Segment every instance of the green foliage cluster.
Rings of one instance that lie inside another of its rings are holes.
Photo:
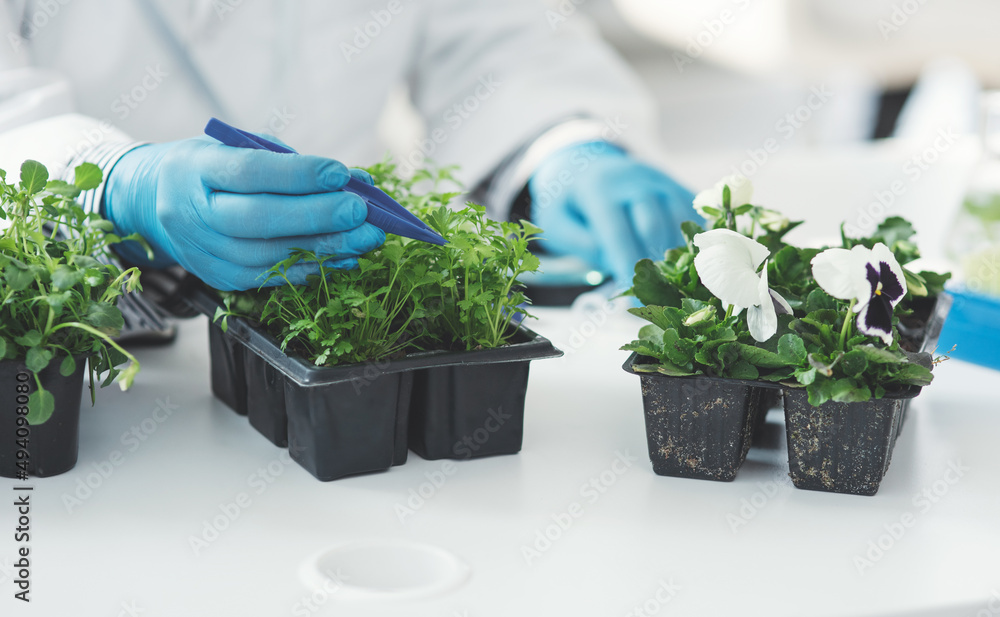
[[[223,295],[225,308],[220,307],[215,316],[225,327],[228,316],[244,316],[261,323],[281,344],[282,349],[300,354],[319,367],[392,358],[414,350],[467,350],[502,346],[515,334],[511,322],[527,314],[523,307],[528,301],[518,283],[518,276],[539,269],[539,259],[528,251],[529,241],[542,231],[528,222],[499,222],[487,219],[484,207],[470,202],[458,209],[449,206],[462,193],[442,190],[446,187],[458,188],[450,168],[422,170],[407,180],[399,177],[392,162],[384,161],[367,169],[377,185],[448,240],[444,247],[389,234],[383,246],[359,258],[358,270],[333,270],[323,264],[331,257],[300,249],[270,270],[267,280],[285,278],[283,272],[296,263],[316,263],[321,271],[304,285],[285,285]]]
[[[95,375],[106,374],[102,387],[120,375],[122,388],[128,388],[140,366],[136,360],[112,340],[124,325],[122,314],[115,306],[117,297],[139,287],[139,271],[133,268],[124,271],[112,264],[102,263],[95,258],[109,255],[109,246],[124,240],[143,241],[137,235],[122,239],[114,234],[112,224],[95,213],[86,213],[74,200],[84,191],[97,188],[103,175],[97,166],[86,163],[76,168],[74,184],[48,178],[48,170],[38,161],[24,161],[17,184],[7,183],[6,171],[0,170],[0,341],[0,360],[22,360],[35,375],[38,390],[30,396],[28,422],[35,425],[47,421],[55,409],[53,395],[44,388],[37,374],[56,361],[65,377],[75,372],[78,360],[89,362],[92,401]],[[117,368],[128,360],[132,363],[122,371]]]
[[[768,286],[782,296],[793,309],[793,314],[778,315],[778,332],[763,344],[752,339],[744,317],[727,314],[727,308],[700,283],[693,259],[698,251],[692,240],[703,228],[690,221],[681,225],[687,245],[668,251],[663,262],[639,261],[630,293],[644,305],[629,311],[651,323],[641,328],[637,339],[621,348],[649,359],[633,367],[639,372],[656,372],[671,376],[708,375],[736,379],[769,381],[807,389],[810,403],[864,401],[912,386],[928,385],[932,380],[930,355],[907,352],[900,348],[898,332],[889,348],[876,338],[858,333],[847,337],[856,316],[845,302],[831,297],[819,287],[812,275],[811,261],[822,249],[802,248],[787,244],[782,237],[800,223],[786,221],[770,228],[754,218],[749,228],[766,230],[755,239],[769,248]],[[903,265],[919,258],[910,223],[899,217],[889,217],[867,238],[842,240],[845,249],[860,243],[869,248],[882,241]],[[915,273],[903,267],[909,292],[896,310],[896,320],[913,312],[909,305],[917,299],[938,296],[950,275],[927,272]],[[735,215],[772,216],[774,211],[743,205],[718,214],[713,228],[732,227]]]

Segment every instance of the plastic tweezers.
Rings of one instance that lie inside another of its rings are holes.
[[[438,245],[444,245],[447,241],[438,233],[380,189],[351,176],[343,190],[356,194],[366,202],[368,209],[366,221],[386,232]],[[216,139],[226,145],[233,147],[268,150],[273,152],[296,154],[294,150],[227,124],[215,118],[211,118],[204,129],[205,134]]]

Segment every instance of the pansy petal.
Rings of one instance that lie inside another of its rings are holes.
[[[758,304],[748,308],[747,317],[748,328],[753,338],[759,342],[764,342],[773,336],[777,331],[777,315],[767,281],[766,265],[759,280],[758,287]]]
[[[759,279],[745,252],[739,248],[723,244],[719,244],[700,251],[695,257],[695,266],[701,282],[710,292],[722,301],[723,305],[734,305],[740,307],[750,307],[758,302],[757,288]]]
[[[859,331],[869,336],[879,336],[887,346],[892,342],[892,307],[888,298],[877,296],[858,314],[857,325]]]
[[[770,294],[775,310],[778,315],[785,314],[793,314],[793,310],[789,303],[779,294],[773,290],[769,290]]]
[[[904,297],[907,291],[904,272],[902,268],[889,248],[882,243],[878,243],[873,246],[868,260],[879,272],[882,285],[882,292],[889,297],[893,307]]]
[[[860,299],[869,294],[866,276],[864,255],[852,250],[835,248],[826,250],[815,256],[811,262],[813,275],[820,287],[833,297],[844,300]]]
[[[735,249],[737,248],[747,255],[746,262],[756,270],[769,255],[769,250],[762,244],[737,232],[727,229],[716,229],[697,234],[693,239],[694,245],[703,250],[715,246],[724,245]]]

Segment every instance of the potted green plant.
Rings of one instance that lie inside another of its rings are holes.
[[[748,450],[755,425],[762,421],[770,391],[783,390],[792,477],[798,487],[869,494],[877,490],[902,421],[904,401],[931,381],[931,355],[916,352],[926,341],[914,342],[912,352],[900,348],[896,310],[907,299],[939,293],[947,275],[906,271],[895,256],[917,256],[909,224],[897,218],[886,220],[873,237],[854,240],[843,238],[844,248],[826,250],[795,247],[784,242],[784,235],[797,225],[773,211],[750,204],[751,186],[742,178],[726,178],[715,189],[698,194],[695,204],[713,227],[708,232],[692,222],[681,225],[688,245],[668,252],[665,262],[639,262],[632,292],[645,306],[631,311],[651,323],[640,330],[639,338],[622,348],[634,352],[624,368],[641,375],[651,461],[657,474],[725,480],[733,479]],[[848,429],[851,406],[888,409],[888,423]],[[802,457],[822,450],[827,458],[815,464]],[[855,467],[829,457],[833,451],[844,452]],[[927,337],[935,330],[923,322],[916,336]],[[866,472],[858,471],[862,461],[871,461]],[[915,309],[900,307],[900,313],[911,316]],[[881,450],[866,444],[883,443]]]
[[[101,181],[101,169],[89,163],[76,167],[74,184],[50,179],[44,165],[28,159],[21,167],[19,184],[8,183],[5,171],[0,170],[0,371],[0,392],[16,405],[4,405],[0,420],[0,475],[7,477],[50,476],[66,472],[76,464],[78,452],[78,429],[84,367],[89,366],[91,395],[93,403],[95,378],[104,374],[103,387],[118,377],[122,389],[128,388],[140,366],[136,359],[113,341],[124,321],[114,302],[121,294],[139,288],[139,272],[134,268],[120,270],[109,258],[109,246],[124,240],[142,240],[138,236],[121,239],[112,233],[112,225],[93,212],[88,214],[74,201],[82,191],[95,189]],[[128,361],[132,362],[121,371],[118,367]]]
[[[358,270],[331,270],[325,267],[326,256],[298,250],[270,271],[268,281],[287,283],[282,272],[295,263],[314,262],[320,271],[304,285],[283,285],[217,296],[201,291],[192,300],[197,309],[212,316],[213,391],[237,410],[244,407],[252,425],[278,446],[288,445],[294,458],[321,481],[384,468],[404,462],[408,448],[427,458],[459,458],[518,452],[521,445],[529,360],[560,355],[548,341],[520,325],[527,300],[519,288],[518,275],[538,269],[538,260],[528,250],[528,242],[539,230],[528,223],[491,222],[481,206],[449,207],[458,193],[439,190],[441,185],[451,181],[450,170],[424,171],[405,181],[397,177],[394,166],[385,161],[368,169],[377,184],[449,240],[443,247],[390,235],[383,246],[360,258]],[[423,181],[433,186],[426,193],[415,189]]]

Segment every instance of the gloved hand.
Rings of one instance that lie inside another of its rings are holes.
[[[360,170],[349,171],[343,164],[332,159],[225,146],[205,136],[181,141],[137,147],[122,157],[109,173],[103,199],[103,213],[120,235],[138,232],[150,243],[155,253],[154,268],[178,264],[219,290],[244,290],[261,286],[265,271],[288,256],[293,247],[334,256],[327,265],[334,268],[357,267],[356,257],[383,244],[385,232],[365,222],[368,207],[359,196],[341,190],[352,174],[370,184],[371,178]],[[318,272],[317,264],[296,264],[286,274],[293,284],[304,283],[307,275]],[[149,263],[144,251],[136,243],[119,250],[123,257],[139,265]],[[269,285],[283,284],[282,279],[273,279]]]
[[[693,194],[660,171],[636,160],[608,142],[592,142],[563,148],[544,160],[530,180],[528,186],[532,201],[531,221],[544,230],[542,245],[551,253],[579,255],[593,267],[612,274],[620,287],[631,287],[635,262],[647,257],[662,261],[665,250],[685,243],[679,227],[682,221],[692,220],[703,224],[703,219],[692,209]]]

